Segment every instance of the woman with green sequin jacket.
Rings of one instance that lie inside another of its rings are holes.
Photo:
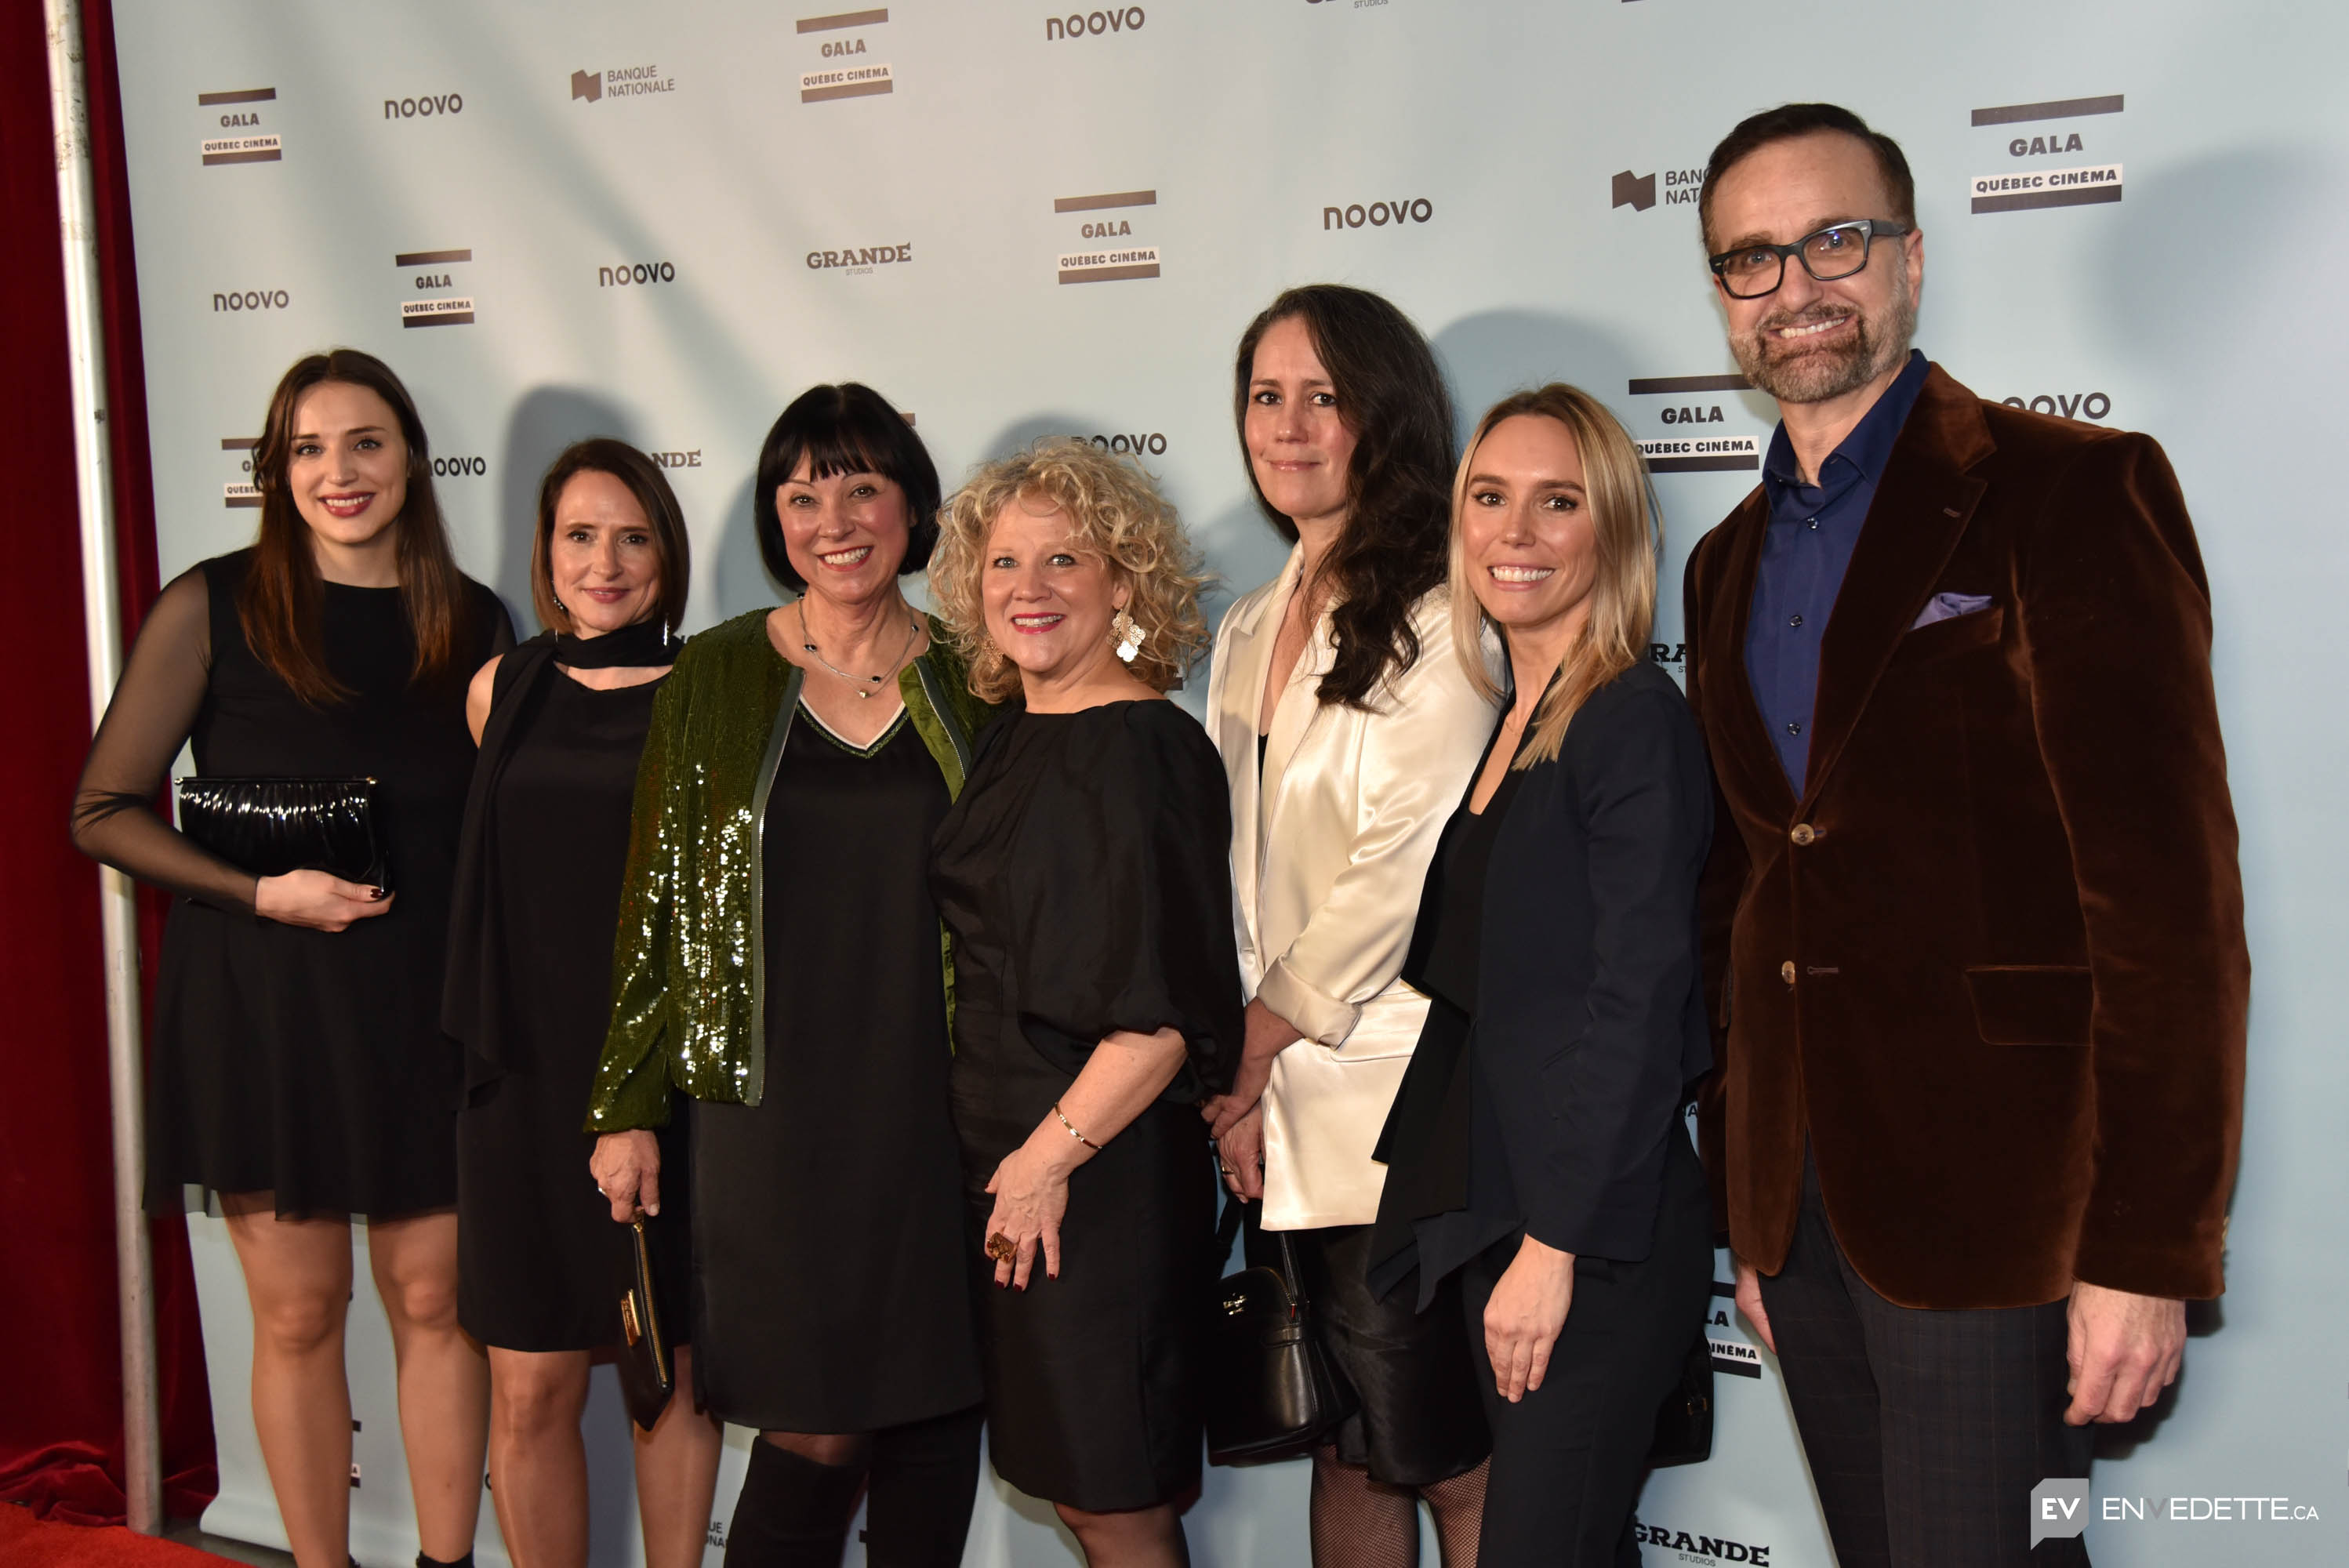
[[[938,479],[914,429],[877,392],[849,383],[814,387],[788,407],[765,441],[754,491],[757,534],[769,571],[802,593],[793,603],[736,618],[691,639],[657,697],[638,776],[614,970],[614,1007],[586,1121],[598,1139],[592,1171],[617,1221],[659,1213],[658,1148],[648,1130],[687,1116],[693,1190],[693,1299],[661,1310],[690,1314],[697,1400],[717,1416],[762,1432],[727,1536],[729,1563],[834,1560],[869,1478],[868,1547],[877,1561],[957,1564],[977,1484],[981,1384],[967,1278],[957,1142],[948,1103],[950,953],[926,877],[933,831],[962,788],[978,731],[991,717],[942,632],[907,605],[897,578],[924,567],[937,532]]]

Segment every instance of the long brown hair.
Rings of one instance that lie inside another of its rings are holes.
[[[1482,442],[1497,425],[1518,415],[1548,418],[1565,428],[1576,444],[1594,526],[1597,558],[1589,615],[1527,726],[1529,740],[1513,766],[1521,769],[1557,758],[1573,715],[1589,696],[1638,663],[1645,653],[1652,624],[1657,589],[1660,515],[1645,463],[1637,445],[1610,411],[1587,391],[1554,383],[1507,397],[1483,416],[1465,449],[1454,482],[1450,551],[1451,610],[1456,650],[1472,686],[1491,701],[1506,696],[1478,654],[1485,616],[1469,578],[1461,529],[1472,467]]]
[[[1411,614],[1420,598],[1444,580],[1447,487],[1453,466],[1452,409],[1440,369],[1427,340],[1401,310],[1379,294],[1344,285],[1322,284],[1288,289],[1249,325],[1238,344],[1235,367],[1235,418],[1252,489],[1267,519],[1291,543],[1299,537],[1294,521],[1275,510],[1257,484],[1247,448],[1246,425],[1255,352],[1264,335],[1280,320],[1302,320],[1336,392],[1340,417],[1357,439],[1348,475],[1349,517],[1319,568],[1331,591],[1332,665],[1317,685],[1318,701],[1369,709],[1385,683],[1413,665],[1421,650]],[[1301,583],[1298,592],[1309,594],[1318,584]]]
[[[411,684],[430,685],[450,675],[470,609],[465,584],[450,547],[432,484],[429,445],[416,405],[395,373],[373,355],[346,347],[305,356],[286,371],[272,395],[263,433],[254,449],[254,480],[262,498],[260,526],[236,605],[244,634],[255,655],[307,705],[325,707],[351,695],[326,667],[323,646],[323,587],[308,531],[287,486],[295,417],[302,397],[323,383],[347,384],[375,392],[395,412],[408,452],[405,501],[394,523],[400,599],[416,645]]]

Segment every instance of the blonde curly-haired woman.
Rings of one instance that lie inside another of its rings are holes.
[[[981,1352],[992,1463],[1006,1481],[1055,1505],[1094,1567],[1187,1562],[1176,1501],[1199,1481],[1202,1448],[1195,1343],[1202,1296],[1213,1279],[1213,1165],[1196,1104],[1228,1086],[1242,1038],[1240,981],[1230,915],[1228,806],[1218,756],[1200,724],[1164,697],[1206,642],[1193,552],[1174,512],[1139,468],[1078,441],[1061,439],[984,468],[947,508],[931,571],[932,596],[984,700],[1019,700],[984,736],[963,792],[934,839],[932,892],[955,939],[953,1109],[963,1153],[974,1264],[982,1282]]]

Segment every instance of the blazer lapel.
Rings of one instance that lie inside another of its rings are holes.
[[[1987,486],[1966,470],[1994,449],[1977,399],[1936,365],[1895,447],[1871,505],[1824,634],[1803,803],[1813,800],[1853,732],[1885,665],[1925,605]]]
[[[1706,697],[1721,713],[1722,739],[1728,743],[1715,767],[1736,769],[1743,799],[1776,803],[1779,815],[1791,816],[1795,801],[1754,696],[1744,652],[1768,518],[1767,494],[1758,487],[1723,524],[1728,550],[1720,589],[1711,603],[1704,626],[1689,630],[1692,640],[1699,638],[1712,655],[1705,682]]]
[[[1259,949],[1258,906],[1268,782],[1277,778],[1268,757],[1260,773],[1257,764],[1257,728],[1265,681],[1283,609],[1298,572],[1299,556],[1294,552],[1272,591],[1252,607],[1245,620],[1234,622],[1224,655],[1228,661],[1222,711],[1216,715],[1216,739],[1224,756],[1236,760],[1232,866],[1235,898],[1240,915],[1244,963]],[[1261,976],[1261,961],[1251,964],[1250,985]]]

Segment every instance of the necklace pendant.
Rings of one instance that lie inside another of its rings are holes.
[[[861,688],[855,688],[857,696],[862,699],[868,699],[871,694],[868,690]]]

